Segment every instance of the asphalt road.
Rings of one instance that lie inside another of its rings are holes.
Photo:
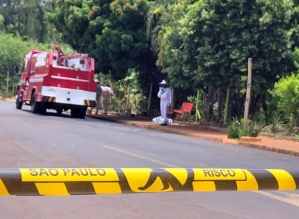
[[[299,158],[276,153],[229,145],[177,135],[157,132],[89,118],[83,120],[71,118],[66,114],[59,118],[53,111],[44,116],[31,114],[27,105],[21,110],[16,110],[13,103],[0,101],[0,168],[41,167],[140,167],[161,168],[170,167],[235,168],[258,169],[274,168],[285,169],[299,169]],[[0,197],[0,218],[21,219],[61,218],[66,219],[109,218],[126,218],[135,219],[161,218],[165,219],[182,218],[215,218],[219,219],[248,218],[256,219],[297,218],[299,214],[299,192],[264,192],[229,192],[195,193],[188,192],[174,193],[105,195],[50,197]]]

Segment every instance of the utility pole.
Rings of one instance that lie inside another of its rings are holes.
[[[151,82],[150,88],[148,101],[147,110],[149,114],[150,115],[149,111],[150,113],[150,110],[152,96],[153,82]]]
[[[196,123],[199,122],[200,117],[201,118],[199,110],[199,106],[200,96],[200,90],[197,90],[196,106],[196,110],[195,114],[196,112],[195,117],[195,121]]]
[[[244,127],[246,127],[248,123],[248,115],[249,111],[250,97],[251,89],[252,73],[252,58],[248,58],[248,74],[247,83],[246,98],[245,102],[244,119]]]

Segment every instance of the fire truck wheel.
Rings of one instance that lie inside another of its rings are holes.
[[[71,117],[73,118],[77,118],[78,116],[78,109],[76,108],[72,108],[71,111]]]
[[[45,103],[41,103],[40,109],[39,113],[43,115],[46,114],[46,110],[47,110]]]
[[[35,97],[35,93],[34,91],[31,97],[31,109],[32,113],[39,113],[40,109],[41,102],[40,104],[40,102],[36,102]]]
[[[63,109],[61,108],[57,108],[56,111],[59,116],[62,114]]]
[[[23,102],[21,101],[19,101],[19,95],[17,95],[16,102],[16,109],[22,109]]]
[[[71,109],[71,117],[73,118],[77,118],[84,119],[86,114],[86,109],[88,108],[84,107],[80,107],[82,108],[75,108]]]
[[[84,119],[86,115],[86,113],[87,107],[82,107],[78,109],[78,118]]]

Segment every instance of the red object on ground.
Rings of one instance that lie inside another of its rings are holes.
[[[191,112],[194,105],[193,103],[187,102],[183,102],[181,108],[179,109],[175,109],[172,111],[178,114],[189,113]]]

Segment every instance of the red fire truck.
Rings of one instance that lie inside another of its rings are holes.
[[[33,50],[25,56],[24,63],[20,73],[21,78],[16,95],[16,108],[21,109],[23,104],[31,105],[31,111],[34,113],[44,114],[47,109],[55,109],[59,115],[64,111],[71,110],[71,116],[75,118],[84,118],[86,114],[86,110],[89,106],[94,107],[96,104],[96,83],[94,80],[94,59],[89,57],[88,54],[84,54],[64,55],[58,45],[54,45],[54,52]]]

